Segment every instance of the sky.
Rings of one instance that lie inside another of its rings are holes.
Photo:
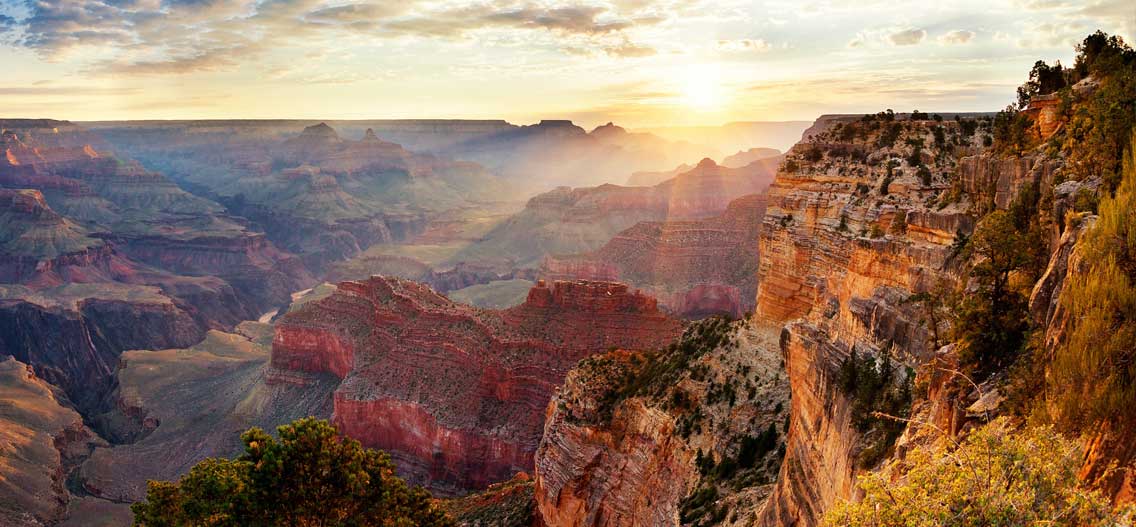
[[[867,113],[893,107],[896,111],[996,111],[1010,102],[1035,60],[1071,62],[1074,44],[1098,28],[1131,42],[1136,30],[1136,3],[1131,0],[792,1],[614,0],[398,0],[72,0],[38,1],[0,0],[0,117],[46,117],[69,120],[235,118],[373,119],[430,118],[501,119],[523,124],[545,119],[571,119],[587,127],[611,121],[630,127],[713,125],[736,121],[811,120],[824,113]]]

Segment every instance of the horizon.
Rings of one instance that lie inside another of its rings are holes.
[[[1130,40],[1136,25],[1136,7],[1114,0],[1074,3],[1055,0],[966,1],[927,9],[918,3],[820,1],[807,3],[676,0],[634,0],[488,3],[415,1],[397,4],[322,0],[214,2],[82,0],[65,4],[0,0],[0,52],[8,56],[10,78],[0,83],[0,115],[36,115],[75,122],[220,119],[361,120],[360,115],[382,115],[381,119],[501,120],[526,125],[554,115],[590,129],[610,121],[632,130],[668,127],[719,126],[732,122],[811,121],[823,114],[869,114],[888,108],[901,111],[995,112],[1013,100],[1014,89],[1036,59],[1071,63],[1074,43],[1097,28]]]

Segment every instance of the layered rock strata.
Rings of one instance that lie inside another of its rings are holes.
[[[531,290],[525,304],[503,311],[484,310],[453,303],[424,285],[393,278],[373,277],[366,281],[340,283],[336,294],[304,305],[280,319],[274,339],[271,365],[282,372],[328,372],[342,380],[334,396],[334,423],[346,434],[370,446],[390,451],[405,475],[442,493],[482,487],[508,478],[518,471],[531,470],[533,455],[541,436],[545,404],[567,371],[579,359],[611,348],[654,349],[665,345],[679,334],[682,325],[659,311],[653,298],[632,292],[623,284],[588,282],[540,283]]]
[[[758,162],[736,169],[719,166],[712,159],[705,159],[692,169],[651,187],[625,187],[607,184],[596,187],[572,188],[564,187],[532,197],[523,210],[495,227],[479,241],[455,255],[454,260],[490,261],[508,259],[516,267],[538,267],[546,256],[578,254],[597,250],[619,233],[643,221],[691,220],[715,216],[723,213],[734,199],[747,195],[761,193],[772,180],[774,167]]]
[[[535,498],[545,523],[550,526],[585,526],[750,525],[769,491],[780,463],[788,392],[787,378],[781,373],[775,328],[748,327],[744,322],[728,323],[718,318],[695,323],[675,346],[649,354],[619,350],[584,360],[571,373],[549,405],[544,435],[537,453]]]
[[[721,215],[703,220],[642,222],[618,234],[597,251],[580,255],[546,258],[539,273],[546,278],[572,278],[625,281],[655,296],[664,308],[681,317],[696,318],[717,314],[738,318],[753,308],[756,295],[758,258],[757,241],[765,210],[765,199],[758,194],[735,199]]]

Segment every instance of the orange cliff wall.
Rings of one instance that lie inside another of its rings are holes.
[[[923,180],[917,168],[909,165],[908,138],[934,145],[929,131],[938,124],[928,121],[906,123],[894,147],[880,147],[871,135],[864,142],[830,143],[818,135],[797,145],[789,154],[800,168],[792,172],[780,172],[768,193],[768,206],[760,239],[761,260],[756,312],[759,320],[784,326],[780,341],[792,392],[786,456],[773,494],[759,518],[759,525],[818,526],[825,512],[838,500],[855,498],[856,475],[867,467],[858,466],[857,457],[872,442],[855,429],[851,402],[839,389],[837,380],[841,364],[854,349],[860,356],[877,356],[889,348],[894,360],[915,369],[937,357],[922,315],[908,299],[912,294],[930,291],[940,283],[958,284],[957,266],[951,266],[956,233],[970,234],[977,220],[974,210],[989,207],[1007,208],[1018,192],[1030,183],[1051,184],[1055,164],[1039,156],[1005,159],[985,151],[972,136],[940,153],[938,145],[924,149],[923,166],[931,175]],[[809,163],[801,153],[810,148],[820,149],[822,160]],[[961,191],[957,201],[940,203],[940,197],[951,188]],[[862,148],[864,162],[840,154]],[[943,124],[947,136],[959,133],[956,122]],[[885,176],[887,160],[897,162],[891,180]],[[923,406],[951,406],[951,401],[929,400]]]
[[[525,303],[505,311],[483,310],[452,302],[422,284],[392,278],[374,277],[361,282],[342,282],[334,295],[305,305],[286,316],[277,324],[271,364],[280,371],[327,372],[343,379],[335,394],[333,420],[342,432],[370,446],[390,451],[405,476],[442,494],[463,492],[509,478],[518,471],[530,471],[543,427],[545,407],[553,391],[578,359],[613,348],[652,349],[667,345],[681,333],[682,324],[659,311],[653,298],[629,291],[627,285],[603,282],[538,282]]]

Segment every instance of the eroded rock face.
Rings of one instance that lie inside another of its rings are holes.
[[[569,257],[549,257],[542,264],[541,275],[547,278],[575,278],[597,280],[623,280],[656,296],[664,308],[681,317],[694,318],[717,314],[738,318],[753,308],[756,289],[758,256],[756,248],[758,235],[765,211],[765,199],[758,194],[735,199],[721,215],[703,220],[643,222],[618,234],[597,251]]]
[[[209,195],[264,230],[271,242],[302,257],[308,269],[322,271],[332,262],[355,256],[373,245],[407,240],[424,231],[431,220],[445,213],[479,203],[513,199],[489,172],[478,164],[412,152],[367,128],[358,140],[350,139],[324,122],[301,128],[298,122],[263,123],[233,123],[212,125],[205,123],[174,123],[161,130],[113,126],[104,133],[153,168],[162,170],[197,193]]]
[[[71,494],[66,487],[66,478],[73,467],[90,453],[91,448],[103,443],[84,423],[78,413],[60,403],[51,386],[36,377],[31,367],[9,357],[0,361],[0,523],[13,526],[35,526],[57,523],[66,517]]]
[[[748,327],[745,323],[708,320],[692,325],[676,347],[654,354],[619,350],[587,359],[574,368],[550,404],[543,438],[537,454],[535,499],[547,526],[666,526],[710,524],[750,525],[769,491],[779,465],[788,385],[780,367],[774,328]],[[757,446],[756,437],[772,432],[762,450],[743,451]],[[714,498],[700,502],[686,497],[713,493]],[[719,331],[727,337],[720,342],[709,336]],[[671,368],[657,368],[657,364],[669,364]]]
[[[0,166],[0,353],[12,355],[36,368],[38,375],[62,388],[82,412],[97,411],[113,381],[112,374],[119,355],[126,350],[188,346],[202,339],[208,329],[229,327],[287,302],[290,292],[313,280],[297,259],[273,246],[262,234],[250,232],[243,223],[226,215],[218,204],[183,191],[165,177],[111,151],[98,137],[78,126],[62,121],[4,120],[0,146],[5,151]]]
[[[837,382],[841,365],[854,350],[861,357],[878,357],[884,349],[911,367],[931,360],[934,350],[933,333],[909,299],[912,294],[932,290],[940,282],[953,284],[956,279],[947,265],[953,256],[951,246],[957,232],[970,233],[976,221],[969,211],[971,198],[1004,208],[1026,181],[1043,179],[1051,173],[1049,166],[1027,159],[1005,168],[1005,161],[983,154],[976,136],[964,137],[955,122],[899,121],[874,126],[897,133],[892,146],[880,146],[873,132],[851,119],[829,118],[788,154],[790,170],[781,171],[768,193],[768,205],[760,241],[761,261],[756,316],[770,324],[784,325],[781,346],[793,393],[788,445],[777,486],[761,517],[761,525],[817,525],[825,511],[839,499],[853,499],[861,452],[875,446],[853,426],[851,404]],[[955,177],[963,190],[958,204],[937,199]],[[930,132],[941,125],[945,142],[937,143]],[[917,164],[912,142],[922,142]],[[859,126],[842,135],[842,127]]]
[[[334,423],[345,433],[369,446],[389,450],[406,476],[443,493],[483,487],[530,468],[541,435],[545,407],[553,389],[577,360],[613,347],[648,350],[665,345],[679,334],[682,325],[659,311],[653,298],[629,291],[623,284],[588,282],[559,282],[534,286],[524,304],[504,311],[483,310],[454,303],[421,284],[392,278],[374,277],[366,281],[340,283],[335,295],[303,305],[279,321],[274,339],[271,365],[281,371],[327,372],[343,379],[334,396]]]

